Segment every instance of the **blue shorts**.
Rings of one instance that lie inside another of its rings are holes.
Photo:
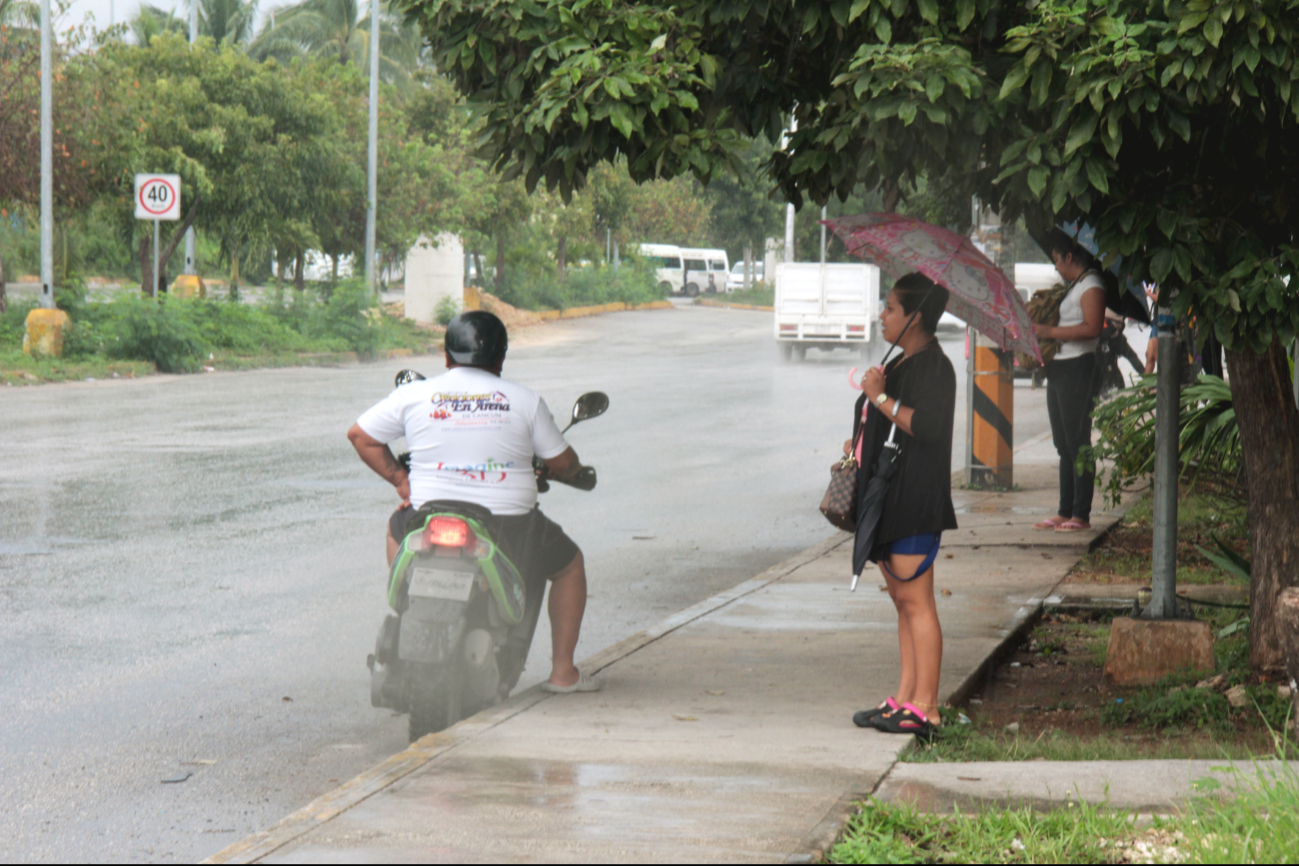
[[[888,577],[904,582],[914,580],[927,571],[933,564],[939,551],[941,540],[941,533],[925,533],[911,536],[896,540],[887,545],[887,555],[924,555],[925,558],[911,577],[901,577],[893,573],[882,556],[879,563]]]

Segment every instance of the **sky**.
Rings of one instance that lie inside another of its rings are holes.
[[[102,29],[108,27],[114,16],[117,23],[127,22],[134,17],[140,5],[139,0],[74,0],[61,23],[60,29],[80,23],[87,13],[93,13],[96,27]],[[174,9],[177,15],[188,20],[188,4],[171,0],[156,0],[151,4],[163,9],[170,7]],[[259,4],[257,28],[260,28],[270,9],[285,5],[294,0],[284,0],[280,2],[273,0],[264,0]]]

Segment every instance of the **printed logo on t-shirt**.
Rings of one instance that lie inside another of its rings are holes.
[[[479,425],[485,422],[507,418],[511,408],[509,398],[500,391],[475,393],[447,392],[436,392],[431,396],[432,410],[429,416],[435,420],[448,420],[459,419],[456,424],[467,423]]]
[[[442,462],[434,463],[431,468],[440,471],[455,472],[462,480],[494,483],[502,483],[508,478],[508,470],[515,468],[515,461],[500,462],[491,457],[484,462],[473,464],[450,464]]]

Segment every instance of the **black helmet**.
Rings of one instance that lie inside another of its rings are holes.
[[[508,336],[505,326],[497,316],[485,310],[473,310],[459,313],[448,323],[444,343],[446,351],[456,364],[487,368],[493,367],[504,359],[508,346]]]

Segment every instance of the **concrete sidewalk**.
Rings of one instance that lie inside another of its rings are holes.
[[[850,536],[841,532],[785,563],[592,656],[581,667],[602,672],[603,693],[551,697],[534,688],[441,734],[431,736],[268,829],[216,854],[209,862],[699,861],[808,860],[832,842],[854,802],[875,789],[913,738],[856,729],[851,713],[876,703],[896,686],[896,617],[877,573],[864,576],[857,593],[849,593]],[[946,534],[937,567],[938,605],[946,642],[941,694],[953,697],[974,688],[996,649],[1026,621],[1098,535],[1117,520],[1116,512],[1096,512],[1091,533],[1034,532],[1030,522],[1054,511],[1056,474],[1048,443],[1037,442],[1018,455],[1016,492],[955,491],[960,530]]]

